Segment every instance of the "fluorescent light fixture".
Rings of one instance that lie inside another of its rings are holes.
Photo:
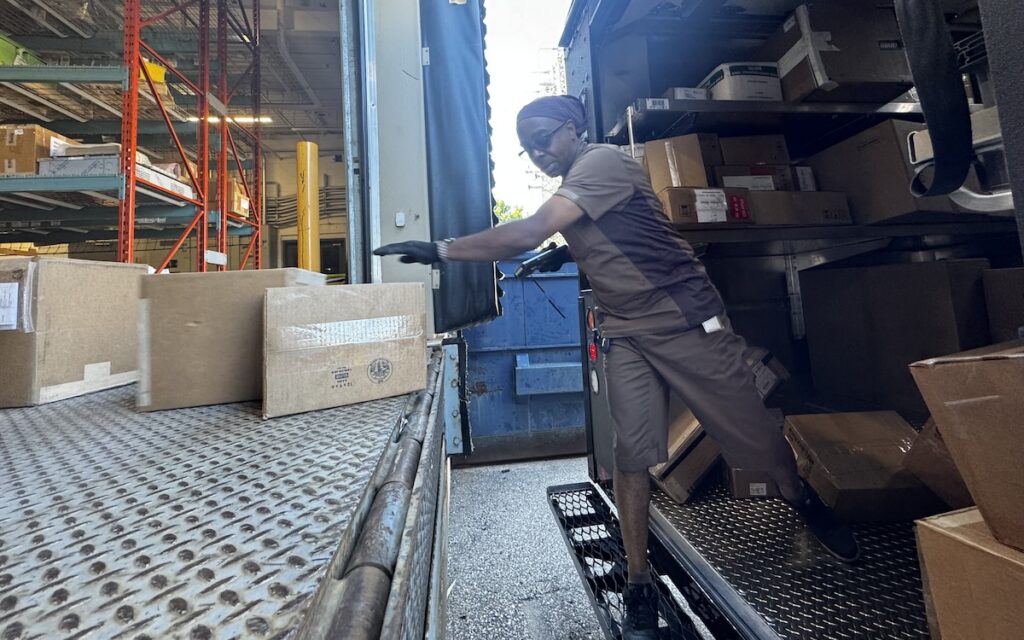
[[[228,119],[233,123],[238,124],[253,124],[257,122],[261,124],[273,124],[273,119],[269,116],[259,116],[261,117],[238,115],[240,116],[232,116]],[[221,119],[217,116],[209,116],[208,121],[212,123],[219,123]],[[190,116],[188,119],[189,122],[199,122],[199,118],[195,116]]]

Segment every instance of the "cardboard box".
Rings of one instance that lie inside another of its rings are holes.
[[[147,271],[146,266],[53,258],[0,258],[0,363],[0,407],[37,405],[131,383],[137,381],[137,323],[140,280]]]
[[[808,166],[802,166],[798,165],[793,167],[793,179],[797,190],[802,191],[818,191],[817,182],[812,168]]]
[[[889,120],[858,134],[811,157],[807,162],[813,168],[820,190],[847,193],[854,221],[861,225],[893,220],[916,213],[953,213],[954,209],[948,197],[915,198],[909,190],[915,170],[910,161],[907,137],[910,133],[921,129],[921,125],[895,120]]]
[[[707,89],[712,100],[730,100],[781,101],[783,96],[779,78],[779,67],[773,60],[766,62],[737,62],[722,64],[714,69],[699,83],[699,87]]]
[[[911,473],[903,468],[903,460],[917,433],[896,412],[843,413],[787,416],[785,434],[796,454],[799,473],[840,518],[853,522],[907,521],[941,512],[946,508],[940,500]]]
[[[907,62],[899,28],[892,5],[871,0],[847,0],[843,2],[813,2],[801,5],[765,43],[758,53],[765,58],[778,61],[783,96],[787,102],[816,101],[885,103],[896,98],[911,88],[913,82]]]
[[[904,467],[913,474],[927,486],[952,509],[960,509],[974,505],[974,501],[943,440],[933,419],[929,419],[912,444],[910,450],[904,460]]]
[[[1021,606],[1021,595],[1024,591],[1024,553],[1001,544],[994,538],[977,508],[937,516],[918,522],[916,531],[930,614],[928,618],[933,619],[932,638],[944,640],[1007,640],[1021,637],[1021,631],[1024,626],[1024,610]]]
[[[790,159],[785,139],[782,135],[761,135],[759,136],[746,136],[719,138],[718,142],[722,160],[719,164],[726,165],[789,165]]]
[[[939,354],[956,352],[989,344],[989,337],[981,278],[988,265],[987,260],[952,260],[940,262],[889,265],[857,268],[820,268],[805,270],[800,273],[807,342],[815,388],[831,396],[852,399],[899,411],[909,418],[925,420],[929,413],[908,368],[911,363]]]
[[[1024,337],[1024,275],[1024,268],[987,270],[983,274],[983,280],[991,338],[995,342],[1003,342]]]
[[[734,498],[752,498],[781,497],[781,494],[774,480],[767,472],[754,470],[734,469],[726,469],[726,476],[727,484]]]
[[[706,187],[711,186],[709,167],[723,163],[718,136],[714,134],[692,134],[677,137],[646,142],[644,156],[646,161],[653,191],[657,193],[669,187]]]
[[[671,87],[665,92],[664,97],[673,100],[705,100],[710,98],[709,91],[705,88],[675,87]]]
[[[724,165],[713,168],[716,186],[743,188],[750,190],[768,190],[791,191],[795,190],[794,174],[792,168],[786,165]],[[746,184],[741,180],[736,179],[747,179]]]
[[[67,138],[37,125],[0,125],[0,161],[2,161],[2,174],[7,175],[35,175],[37,160],[53,156],[65,146],[73,142]]]
[[[425,289],[422,283],[385,284],[271,289],[266,290],[264,392],[263,413],[266,418],[340,406],[413,392],[424,388],[426,382]]]
[[[915,362],[911,369],[946,444],[971,493],[995,537],[1002,543],[1024,550],[1024,511],[1021,500],[1024,490],[1024,375],[1024,339],[963,353]]]
[[[751,191],[749,195],[750,208],[753,212],[754,221],[758,224],[771,225],[813,225],[852,224],[852,219],[846,194],[833,192],[789,191]]]
[[[140,379],[137,396],[137,409],[146,411],[256,400],[262,396],[264,295],[267,288],[325,284],[325,275],[293,268],[266,270],[148,275],[143,277],[140,314]]]
[[[230,196],[229,211],[244,217],[248,217],[250,213],[250,202],[245,190],[240,182],[232,179]]]
[[[720,448],[702,429],[698,429],[693,442],[673,461],[667,464],[662,476],[653,476],[654,483],[671,498],[678,503],[685,503],[693,496],[700,484],[710,473],[718,462],[721,452]]]
[[[744,223],[754,222],[750,213],[749,194],[746,189],[717,189],[669,188],[660,192],[658,196],[667,217],[675,224]]]

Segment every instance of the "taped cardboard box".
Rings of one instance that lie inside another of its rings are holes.
[[[986,270],[983,274],[983,280],[991,337],[994,342],[1004,342],[1024,337],[1024,285],[1024,268]]]
[[[749,201],[755,223],[762,225],[818,225],[853,224],[847,197],[844,193],[817,191],[753,191],[749,192]]]
[[[724,165],[713,168],[716,186],[725,187],[745,188],[749,190],[790,191],[795,190],[794,176],[792,168],[787,165]]]
[[[322,288],[267,289],[266,294],[265,321],[265,356],[263,413],[266,418],[340,406],[404,394],[423,389],[426,382],[425,303],[426,293],[422,283],[335,286]]]
[[[692,134],[682,136],[652,141],[645,143],[644,157],[647,165],[653,191],[657,193],[669,187],[709,187],[712,183],[709,167],[722,164],[722,157],[718,136],[714,134]]]
[[[1021,507],[1021,497],[1024,493],[1024,361],[1024,339],[962,353],[920,361],[913,364],[911,370],[957,467],[993,534],[999,542],[1024,550],[1024,511]]]
[[[765,101],[777,102],[782,100],[783,94],[779,79],[779,68],[777,63],[772,60],[762,62],[732,62],[719,65],[714,69],[699,83],[699,87],[707,90],[711,99],[716,100]]]
[[[723,137],[718,140],[722,161],[718,164],[727,165],[790,165],[790,158],[784,135],[761,135],[754,136]]]
[[[993,536],[978,509],[967,509],[918,521],[916,531],[926,592],[932,638],[944,640],[1007,640],[1019,638],[1024,627],[1024,610],[1021,606],[1021,595],[1024,591],[1024,553],[1000,543]]]
[[[904,460],[904,467],[913,474],[927,486],[952,509],[960,509],[974,505],[974,501],[960,473],[957,468],[947,447],[933,419],[929,419],[913,442]]]
[[[798,471],[821,498],[842,519],[853,522],[907,521],[941,512],[947,507],[911,473],[903,468],[903,460],[916,434],[913,428],[896,413],[890,412],[843,413],[787,416],[785,434],[796,454]]]
[[[812,2],[799,6],[758,52],[765,58],[778,61],[783,96],[787,102],[815,101],[885,103],[896,98],[911,88],[913,83],[892,3],[880,3],[875,0],[845,0],[841,2]]]
[[[146,411],[256,400],[262,396],[264,294],[268,288],[324,285],[325,275],[294,268],[264,270],[150,275],[143,276],[139,325],[140,343],[140,379],[137,396],[137,409]]]
[[[0,258],[0,363],[0,407],[37,405],[131,383],[137,381],[137,323],[140,280],[148,270],[145,266],[54,258],[12,258]]]
[[[716,188],[695,189],[691,188],[668,188],[660,192],[658,196],[666,215],[672,223],[683,225],[701,224],[748,223],[754,222],[749,203],[749,194],[746,189]]]
[[[782,497],[778,487],[773,478],[767,472],[760,470],[753,470],[726,468],[726,483],[733,497],[742,499],[752,498]]]
[[[37,171],[37,161],[55,155],[66,146],[74,143],[70,139],[37,125],[0,125],[0,160],[3,175],[35,175]]]

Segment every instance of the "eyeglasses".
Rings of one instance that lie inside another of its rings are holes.
[[[567,125],[571,121],[566,121],[555,128],[548,132],[539,134],[534,137],[531,142],[520,151],[518,155],[522,158],[524,154],[529,155],[531,150],[536,150],[545,151],[549,148],[556,133]]]

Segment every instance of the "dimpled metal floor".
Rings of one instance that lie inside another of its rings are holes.
[[[256,404],[234,404],[149,413],[134,412],[134,386],[33,408],[0,410],[0,640],[23,638],[108,638],[155,639],[286,638],[297,630],[406,401],[402,397],[265,421]]]

